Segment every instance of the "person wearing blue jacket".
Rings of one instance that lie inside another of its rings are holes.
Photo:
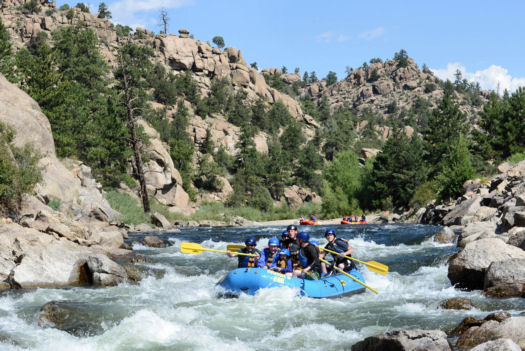
[[[263,249],[260,257],[258,263],[258,267],[260,268],[264,268],[268,269],[271,265],[274,259],[274,258],[278,256],[277,252],[279,251],[279,244],[280,244],[278,239],[274,237],[275,238],[270,238],[268,243],[268,247]]]
[[[287,249],[283,249],[279,251],[279,255],[275,257],[275,258],[270,267],[271,270],[284,274],[287,273],[292,273],[293,271],[293,267],[292,262],[290,258],[290,251]]]
[[[237,253],[233,253],[228,250],[226,253],[229,257],[233,257],[238,256],[238,268],[253,268],[257,267],[260,256],[260,252],[256,247],[257,242],[255,237],[248,237],[245,242],[246,247],[237,251],[238,253],[242,253],[255,254],[256,256],[235,255]]]

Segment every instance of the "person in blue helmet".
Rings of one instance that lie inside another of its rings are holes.
[[[268,243],[268,247],[263,249],[260,257],[258,263],[258,267],[268,269],[271,265],[276,257],[278,256],[279,246],[279,240],[274,237],[269,239]]]
[[[325,246],[326,249],[339,253],[340,255],[335,254],[331,254],[334,260],[334,264],[341,269],[345,271],[349,271],[356,267],[352,260],[348,259],[342,256],[350,256],[355,251],[349,244],[346,240],[340,238],[336,238],[336,233],[334,229],[330,228],[325,231],[325,237],[328,242]],[[324,262],[321,263],[322,274],[325,275],[328,273],[328,268]],[[326,256],[327,252],[324,251],[320,254],[322,259]]]
[[[312,279],[316,279],[320,276],[321,268],[319,258],[319,248],[311,244],[309,234],[306,232],[299,232],[297,236],[298,241],[301,247],[299,255],[300,263],[303,269],[298,269],[293,272],[294,276],[302,278]]]
[[[251,256],[237,255],[228,250],[226,253],[229,257],[233,257],[238,256],[238,268],[252,268],[257,267],[260,256],[260,252],[256,247],[257,242],[255,237],[250,237],[245,240],[246,247],[237,251],[239,253],[243,253],[254,254],[257,256]]]
[[[290,258],[290,251],[287,249],[283,249],[279,251],[279,255],[274,260],[270,268],[272,270],[283,274],[288,273],[292,273],[293,271],[293,266],[292,262]]]

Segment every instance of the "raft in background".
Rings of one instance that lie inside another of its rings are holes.
[[[318,222],[317,221],[307,220],[300,220],[300,225],[318,225]]]
[[[365,221],[356,221],[358,222],[352,221],[343,220],[342,219],[341,224],[350,224],[354,225],[359,224],[365,224],[367,223],[365,219]]]
[[[343,296],[347,296],[364,292],[366,290],[364,286],[356,282],[349,277],[343,274],[336,274],[317,280],[311,280],[293,277],[265,269],[261,268],[239,268],[230,272],[216,284],[225,289],[228,296],[244,293],[251,295],[255,295],[257,291],[264,288],[281,287],[285,286],[299,289],[299,295],[315,298],[325,298]],[[364,282],[363,275],[356,269],[346,272],[362,282]]]

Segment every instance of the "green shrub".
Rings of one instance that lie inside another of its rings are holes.
[[[105,194],[105,197],[108,201],[111,207],[122,214],[121,221],[126,224],[133,224],[148,223],[150,222],[150,218],[144,211],[137,201],[137,200],[127,194],[120,193],[116,191],[110,191]]]
[[[61,11],[65,11],[70,9],[70,6],[68,4],[64,4],[60,6],[59,9]]]
[[[424,183],[417,188],[412,198],[409,203],[409,206],[413,208],[420,208],[425,206],[433,200],[437,198],[438,183],[434,181]]]
[[[521,152],[523,153],[516,153],[511,155],[507,160],[509,162],[513,164],[519,163],[520,162],[524,160],[525,160],[525,152]]]
[[[60,208],[61,204],[61,200],[56,198],[52,198],[47,204],[49,207],[56,211],[58,211]]]
[[[37,164],[40,156],[32,147],[27,145],[21,148],[11,145],[14,140],[15,134],[12,128],[0,123],[0,213],[6,213],[9,211],[14,214],[20,207],[21,201],[24,194],[31,193],[37,183],[42,179],[41,170]]]

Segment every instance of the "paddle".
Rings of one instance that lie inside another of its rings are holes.
[[[228,252],[225,250],[219,250],[209,249],[202,247],[202,245],[196,243],[192,243],[185,242],[181,243],[181,252],[191,254],[199,254],[205,251],[224,253]],[[254,254],[240,253],[234,252],[234,254],[239,255],[255,257],[259,255]]]
[[[337,270],[341,273],[349,277],[358,283],[369,289],[374,292],[374,293],[379,294],[379,292],[373,288],[372,288],[359,280],[351,275],[347,273],[342,269],[336,266],[333,266],[333,268]],[[319,258],[319,260],[327,264],[329,264],[329,262],[321,258]]]
[[[228,245],[227,246],[227,250],[232,251],[230,252],[235,252],[241,249],[244,249],[245,247],[245,245],[241,244],[230,244]]]
[[[345,257],[345,258],[353,260],[361,263],[366,265],[371,271],[384,275],[388,274],[389,267],[385,265],[378,262],[372,261],[365,262],[354,258],[349,256],[344,256],[341,254],[331,250],[325,248],[319,247],[322,250]]]

